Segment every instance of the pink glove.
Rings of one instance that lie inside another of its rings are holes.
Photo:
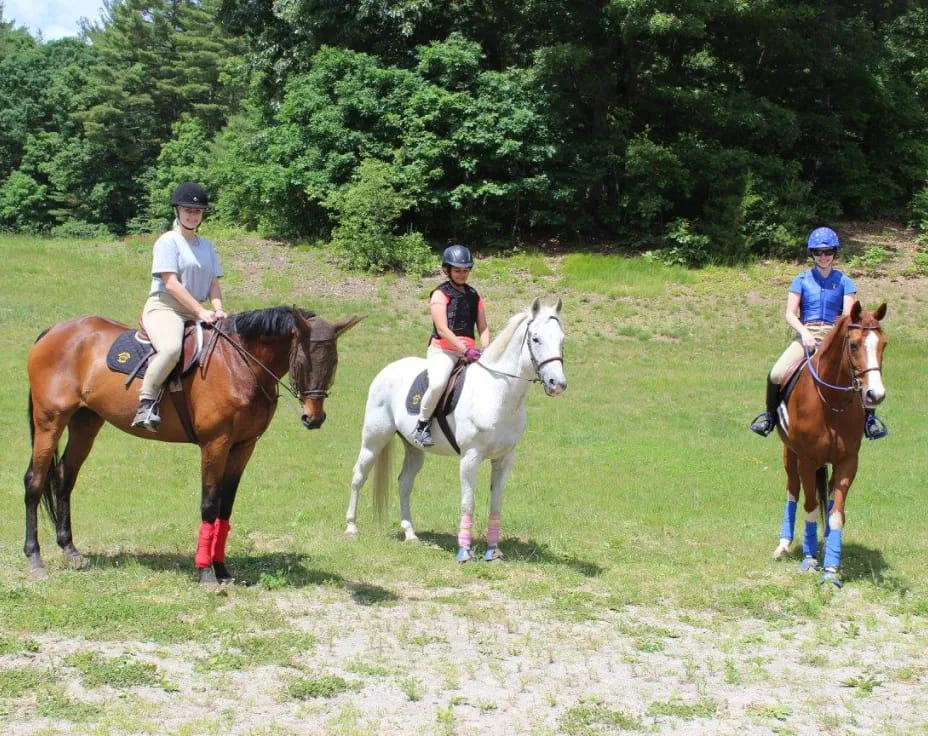
[[[464,353],[463,357],[465,361],[469,363],[476,362],[482,355],[481,351],[472,347],[467,349]]]

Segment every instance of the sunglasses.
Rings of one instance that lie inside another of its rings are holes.
[[[821,249],[815,251],[814,256],[835,256],[837,252],[835,249]]]

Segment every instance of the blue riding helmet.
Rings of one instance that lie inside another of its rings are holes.
[[[473,268],[474,263],[473,258],[468,248],[462,245],[456,244],[444,249],[442,265],[449,267],[465,268],[469,269]]]
[[[807,246],[810,251],[825,249],[833,249],[838,250],[840,247],[839,239],[835,231],[827,227],[819,227],[812,231],[808,237]]]

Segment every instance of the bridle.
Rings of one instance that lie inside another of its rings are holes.
[[[847,404],[839,409],[833,409],[821,394],[821,387],[843,392],[857,391],[863,404],[864,384],[861,377],[870,372],[876,372],[883,373],[880,365],[858,370],[854,367],[850,352],[850,345],[848,334],[852,328],[866,331],[881,330],[880,325],[866,326],[855,323],[848,323],[844,337],[844,352],[847,356],[849,366],[852,372],[851,385],[847,386],[839,386],[829,383],[820,377],[811,360],[813,354],[804,346],[806,364],[815,383],[820,397],[825,405],[835,411],[842,411],[847,408]]]
[[[275,382],[277,391],[273,398],[257,380],[257,375],[255,375],[256,381],[267,399],[272,402],[276,402],[279,397],[279,387],[283,386],[286,390],[300,405],[296,408],[298,413],[302,413],[302,401],[307,398],[312,399],[323,399],[328,397],[329,393],[326,389],[312,389],[302,390],[298,388],[292,374],[289,385],[279,378],[264,364],[221,328],[218,324],[214,323],[212,327],[230,345],[241,355],[246,359],[246,363],[251,362],[270,376]],[[310,339],[310,342],[326,343],[335,341],[331,338],[315,340]]]
[[[532,342],[529,338],[531,333],[531,325],[538,317],[534,317],[527,323],[526,328],[522,341],[523,347],[527,344],[530,357],[535,374],[535,378],[527,378],[488,367],[478,360],[476,364],[493,374],[503,376],[532,383],[543,383],[540,373],[542,367],[552,362],[561,362],[563,365],[563,356],[561,354],[539,361],[536,356],[532,347]],[[558,317],[551,314],[547,319],[556,321],[563,331],[563,327]]]

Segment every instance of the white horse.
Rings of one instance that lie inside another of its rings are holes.
[[[540,382],[548,396],[557,396],[567,389],[562,352],[564,332],[561,320],[562,301],[546,306],[536,297],[529,309],[515,314],[477,362],[468,366],[465,381],[456,407],[446,420],[460,451],[461,513],[457,562],[472,560],[471,532],[478,465],[487,458],[491,461],[491,497],[485,561],[501,559],[499,548],[500,518],[504,487],[515,456],[515,448],[527,426],[526,398],[531,383]],[[414,480],[424,463],[425,451],[411,442],[418,416],[407,411],[406,398],[415,378],[425,369],[425,359],[407,356],[386,366],[374,379],[369,390],[359,455],[353,471],[345,535],[357,537],[356,519],[359,491],[374,466],[374,507],[381,518],[387,502],[394,433],[404,439],[405,457],[399,477],[401,524],[407,541],[417,540],[410,515],[410,496]],[[436,444],[428,449],[432,453],[449,456],[458,454],[434,418],[431,432]]]

